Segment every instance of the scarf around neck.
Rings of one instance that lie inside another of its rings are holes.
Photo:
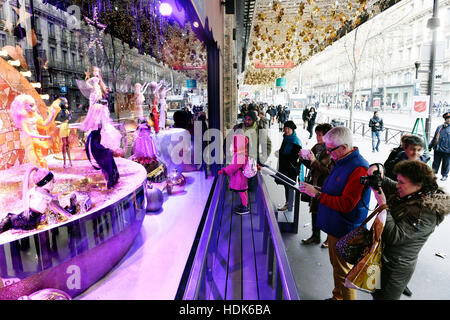
[[[296,134],[295,130],[292,135],[288,136],[286,135],[282,136],[284,137],[285,146],[282,153],[285,154],[290,154],[292,150],[293,145],[300,145],[298,146],[302,147],[301,141],[300,140]]]

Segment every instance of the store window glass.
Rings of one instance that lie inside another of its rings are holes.
[[[24,0],[0,1],[0,60],[13,63],[1,67],[10,69],[18,83],[12,92],[32,95],[41,114],[47,115],[51,105],[59,98],[66,98],[71,108],[80,114],[70,123],[79,128],[88,115],[91,106],[98,102],[106,105],[112,122],[122,136],[127,136],[123,129],[125,121],[133,120],[136,125],[142,120],[147,121],[153,130],[164,130],[179,125],[187,129],[193,129],[185,124],[175,124],[174,117],[175,111],[189,112],[193,119],[203,113],[207,116],[207,57],[205,45],[197,29],[199,25],[190,20],[190,13],[184,11],[181,0],[170,15],[159,11],[159,0],[135,1],[142,8],[130,8],[127,1],[112,0],[58,1]],[[99,95],[94,99],[89,81],[98,77],[100,89]],[[11,95],[0,103],[4,110],[8,110],[15,96]],[[6,91],[7,79],[0,79],[0,98]],[[80,144],[86,141],[87,130],[79,133]],[[165,97],[166,107],[161,113],[161,94]],[[18,129],[11,125],[10,130],[17,133]],[[125,144],[122,138],[121,147]]]

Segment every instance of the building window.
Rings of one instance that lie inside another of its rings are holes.
[[[62,52],[63,56],[63,62],[66,66],[67,62],[67,51],[63,50]]]
[[[6,35],[4,34],[0,34],[0,48],[2,48],[7,45],[6,40]]]
[[[444,66],[443,77],[442,81],[443,80],[448,80],[446,81],[450,80],[450,68],[448,65]]]
[[[52,47],[50,47],[50,60],[51,62],[55,62],[57,57],[56,54],[56,48]]]
[[[12,9],[11,13],[12,11],[11,15],[13,19],[13,25],[16,26],[18,21],[18,16],[16,12]]]
[[[41,34],[41,29],[40,20],[36,15],[35,18],[35,30],[37,34]]]
[[[404,83],[407,84],[411,83],[411,72],[406,72],[404,78]]]
[[[73,53],[71,54],[72,58],[72,63],[74,67],[76,64],[76,55]]]
[[[55,38],[55,29],[54,24],[49,22],[48,25],[48,32],[50,37]]]

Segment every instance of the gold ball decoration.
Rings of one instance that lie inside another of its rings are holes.
[[[301,0],[296,8],[292,8],[292,2],[275,0],[265,5],[257,8],[255,14],[255,20],[250,41],[252,45],[248,53],[249,62],[252,67],[257,60],[271,67],[258,69],[247,68],[245,73],[244,80],[246,84],[266,84],[270,83],[280,76],[286,73],[288,69],[278,68],[281,63],[292,61],[295,66],[308,60],[310,56],[322,51],[332,43],[369,18],[380,12],[381,2],[362,0],[340,0],[337,4],[333,1],[319,0]]]

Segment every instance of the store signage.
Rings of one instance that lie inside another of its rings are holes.
[[[186,84],[187,88],[191,89],[196,88],[197,88],[197,81],[194,79],[188,79],[187,82],[187,86]]]
[[[427,118],[429,114],[429,110],[430,96],[414,96],[413,99],[413,108],[412,112],[415,117],[416,115],[416,118]]]
[[[269,64],[262,63],[261,61],[257,60],[254,63],[254,67],[258,69],[264,68],[285,69],[291,69],[295,67],[293,61],[288,60],[286,61],[282,61],[276,62]]]
[[[182,66],[176,65],[172,67],[174,71],[175,70],[202,70],[207,69],[207,67],[206,65],[200,66],[184,65]]]
[[[166,100],[168,101],[179,100],[183,100],[183,98],[184,100],[183,95],[170,95],[172,96],[167,96]]]
[[[373,101],[373,108],[377,109],[380,108],[381,100],[380,98],[374,98]]]
[[[68,92],[67,87],[68,86],[61,86],[60,88],[60,92],[66,94]]]
[[[276,85],[277,89],[279,87],[286,87],[287,82],[286,78],[278,78],[276,81]]]

